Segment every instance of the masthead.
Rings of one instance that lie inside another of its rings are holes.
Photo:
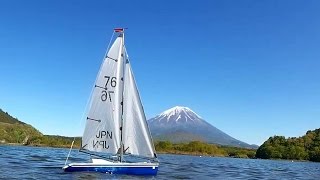
[[[129,29],[127,28],[114,28],[114,31],[117,32],[122,32],[126,29]]]

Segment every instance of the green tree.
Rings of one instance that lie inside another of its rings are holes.
[[[320,128],[312,131],[308,131],[303,137],[296,138],[294,137],[285,139],[285,137],[281,136],[275,136],[271,137],[261,145],[258,149],[256,153],[256,158],[271,159],[286,159],[307,160],[320,162]]]

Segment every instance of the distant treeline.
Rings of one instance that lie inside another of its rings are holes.
[[[311,161],[320,162],[320,129],[317,129],[313,131],[309,131],[303,136],[298,138],[292,137],[294,138],[287,138],[287,139],[283,136],[277,136],[271,137],[259,147],[256,153],[256,158],[269,159],[279,159],[302,160],[307,160]]]
[[[31,141],[30,143],[31,145],[40,146],[58,147],[65,147],[69,148],[71,146],[72,142],[74,139],[74,137],[70,137],[51,135],[45,135],[39,138],[35,139],[35,141]],[[80,147],[81,139],[81,137],[76,137],[75,140],[73,147],[78,148]]]
[[[6,112],[0,109],[0,143],[11,144],[25,145],[40,146],[63,147],[70,147],[71,144],[74,138],[72,137],[54,136],[48,135],[44,135],[36,129],[30,125],[20,121],[16,118],[13,117]],[[75,145],[75,146],[79,147],[80,145],[80,138],[76,138]]]
[[[12,117],[9,113],[8,115],[8,112],[4,112],[1,108],[0,110],[0,122],[5,123],[14,124],[16,123],[21,124],[25,124],[25,123],[20,121],[16,118]]]
[[[5,112],[0,109],[0,143],[37,146],[62,147],[70,147],[74,138],[72,137],[55,136],[49,135],[44,135],[36,129],[30,125],[26,124],[11,116],[6,112]],[[156,150],[163,153],[186,154],[217,156],[242,157],[240,158],[253,158],[255,155],[255,150],[249,149],[230,147],[224,147],[197,141],[187,143],[173,144],[168,141],[156,141],[155,144]],[[81,138],[78,136],[75,140],[74,147],[80,147]]]
[[[42,136],[42,134],[31,126],[26,124],[21,124],[17,123],[13,124],[5,123],[0,122],[0,142],[5,143],[22,143],[30,138],[38,137]]]
[[[286,138],[283,136],[277,136],[271,137],[258,148],[257,150],[225,146],[222,146],[196,141],[185,143],[174,144],[168,141],[156,141],[155,146],[156,150],[161,153],[184,154],[231,157],[246,158],[279,159],[304,160],[320,162],[320,129],[315,129],[317,130],[307,132],[304,136],[297,138]],[[71,144],[74,138],[70,137],[44,135],[32,126],[22,122],[0,109],[0,143],[39,146],[62,147],[70,147]],[[75,140],[74,147],[80,147],[81,138],[77,137]]]
[[[49,135],[44,135],[31,126],[26,124],[20,124],[16,123],[14,124],[0,123],[0,132],[4,132],[0,134],[0,142],[5,143],[9,143],[23,145],[37,146],[60,147],[70,147],[74,137],[55,136]],[[155,144],[156,151],[161,153],[184,154],[200,155],[215,156],[234,157],[243,158],[254,158],[255,154],[255,150],[253,149],[236,148],[236,147],[219,146],[198,141],[195,141],[187,143],[172,144],[171,142],[167,141],[156,141]],[[77,137],[75,140],[74,147],[76,148],[80,146],[81,137]]]
[[[220,146],[212,144],[210,144],[198,141],[194,141],[187,143],[172,144],[171,142],[167,141],[156,141],[155,144],[156,151],[161,153],[182,154],[202,155],[211,156],[229,157],[246,158],[254,158],[255,156],[255,149],[249,149],[234,147],[224,146]]]
[[[74,138],[72,137],[56,136],[48,135],[44,135],[30,125],[26,124],[21,124],[17,123],[13,124],[5,123],[0,122],[0,143],[12,144],[25,145],[40,146],[61,147],[70,147],[71,144]],[[75,147],[79,147],[80,145],[80,137],[76,137],[78,138],[75,138]]]

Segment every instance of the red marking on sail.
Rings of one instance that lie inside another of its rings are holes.
[[[114,31],[117,32],[123,32],[125,30],[122,28],[115,28]]]

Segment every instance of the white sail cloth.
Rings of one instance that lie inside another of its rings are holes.
[[[120,142],[121,106],[123,86],[121,79],[123,72],[123,60],[122,56],[123,46],[123,40],[122,36],[119,36],[112,45],[104,60],[97,77],[87,113],[85,130],[82,139],[82,149],[97,152],[102,152],[114,154],[116,153],[120,147]]]
[[[123,115],[124,119],[123,130],[123,141],[125,152],[126,153],[147,157],[155,157],[155,152],[154,147],[146,120],[144,112],[139,95],[133,74],[131,67],[128,62],[125,68],[124,91],[124,111]]]

